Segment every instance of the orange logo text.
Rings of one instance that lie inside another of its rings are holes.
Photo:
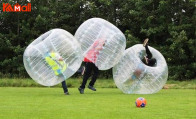
[[[3,3],[3,12],[31,12],[31,3],[29,3],[25,6],[26,5],[22,6],[17,3],[12,7],[9,3]]]

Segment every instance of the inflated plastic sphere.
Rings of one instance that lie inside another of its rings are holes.
[[[82,58],[80,45],[74,37],[73,35],[66,31],[61,29],[54,29],[45,33],[33,41],[26,49],[23,56],[23,60],[25,68],[28,73],[32,79],[36,81],[38,83],[45,86],[52,86],[57,84],[65,80],[71,76],[77,71],[80,66],[82,62]]]
[[[81,46],[82,52],[83,57],[87,58],[90,62],[92,62],[101,70],[105,70],[109,69],[115,65],[116,64],[117,64],[120,59],[122,55],[125,50],[126,44],[126,39],[123,33],[115,26],[109,22],[103,19],[99,18],[91,18],[83,23],[77,30],[75,34],[76,39],[80,42]]]
[[[150,94],[158,92],[163,87],[167,80],[168,76],[168,69],[167,64],[164,58],[160,52],[150,46],[149,49],[151,52],[153,56],[157,61],[155,65],[151,67],[146,65],[142,62],[143,57],[147,55],[146,54],[145,47],[142,46],[144,45],[138,44],[126,49],[126,50],[118,64],[114,66],[113,71],[113,76],[115,83],[120,90],[125,93],[130,94]]]

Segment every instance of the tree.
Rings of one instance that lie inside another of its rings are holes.
[[[146,0],[122,0],[124,1],[116,0],[71,0],[67,1],[61,0],[49,0],[43,1],[31,0],[31,12],[3,12],[0,6],[0,66],[0,76],[11,76],[28,77],[28,75],[24,68],[23,61],[23,54],[25,49],[31,42],[42,34],[54,28],[61,28],[66,30],[74,35],[78,27],[86,20],[93,17],[99,17],[107,20],[118,27],[125,35],[127,39],[127,48],[142,42],[147,36],[150,40],[150,45],[154,47],[162,53],[168,63],[169,69],[169,78],[177,80],[183,80],[195,78],[196,60],[195,61],[196,52],[195,48],[196,44],[195,35],[195,28],[196,24],[195,19],[196,17],[195,4],[194,0]],[[13,6],[16,2],[22,5],[26,5],[29,1],[9,0],[8,2]],[[111,69],[106,72],[101,72],[101,75],[105,77],[112,77]],[[6,1],[0,0],[1,3]]]

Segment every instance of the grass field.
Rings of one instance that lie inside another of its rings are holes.
[[[0,87],[45,87],[35,82],[34,80],[30,79],[15,79],[4,78],[0,79]],[[173,89],[195,89],[196,91],[196,79],[192,79],[194,80],[184,81],[180,81],[168,80],[166,85],[165,86],[166,88]],[[103,88],[116,88],[116,86],[113,80],[114,79],[98,79],[96,82],[96,87]],[[71,78],[66,81],[69,88],[75,88],[79,87],[82,81],[81,77],[79,78]],[[54,87],[61,87],[61,84],[57,84],[59,85],[53,86]]]
[[[142,118],[149,119],[196,119],[196,89],[163,89],[157,93],[148,95],[124,94],[117,88],[97,88],[96,93],[88,89],[85,90],[85,94],[81,95],[76,88],[69,88],[70,95],[63,95],[63,91],[62,88],[36,87],[0,87],[0,119],[144,119]],[[142,97],[146,98],[147,102],[147,106],[144,108],[136,108],[135,101],[137,97]]]

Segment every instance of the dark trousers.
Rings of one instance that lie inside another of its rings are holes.
[[[63,86],[64,93],[68,92],[67,85],[66,86],[66,81],[63,81],[62,84],[62,88]]]
[[[146,44],[145,48],[146,50],[147,58],[150,59],[152,58],[152,54],[149,49],[148,46],[148,44]]]
[[[94,63],[88,62],[86,62],[85,66],[85,70],[83,78],[83,81],[80,87],[81,88],[83,88],[84,89],[88,79],[91,75],[92,71],[93,73],[92,78],[89,84],[91,86],[93,86],[97,79],[99,72],[98,68],[96,67]]]

